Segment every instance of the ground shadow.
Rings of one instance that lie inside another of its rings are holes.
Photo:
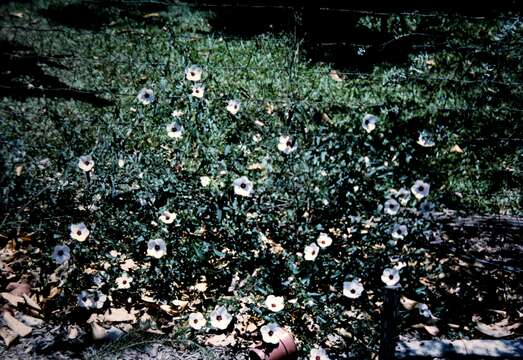
[[[2,70],[0,73],[0,96],[20,99],[24,99],[32,97],[44,97],[73,99],[81,101],[97,106],[107,106],[113,104],[113,101],[101,97],[96,92],[77,89],[66,84],[56,77],[45,72],[41,66],[41,63],[53,68],[64,69],[67,68],[53,59],[47,57],[38,55],[34,49],[18,43],[14,41],[0,40],[0,62],[2,65]],[[27,86],[29,80],[31,86]],[[67,54],[61,57],[66,58]]]
[[[418,1],[401,1],[388,5],[373,1],[363,3],[349,4],[333,1],[324,1],[310,4],[291,0],[261,1],[226,2],[214,0],[196,1],[185,1],[190,5],[203,10],[210,10],[214,15],[208,20],[214,31],[220,34],[242,38],[269,32],[279,32],[283,31],[296,34],[299,39],[304,41],[302,48],[306,57],[314,62],[325,62],[333,64],[336,68],[366,72],[371,71],[376,64],[405,64],[410,54],[440,47],[448,35],[434,30],[414,31],[407,24],[406,16],[394,15],[403,12],[458,14],[469,16],[494,16],[503,11],[517,9],[515,0],[501,0],[495,9],[479,4],[473,7],[461,5],[451,1],[423,4]],[[417,28],[428,29],[442,21],[440,17],[422,17]],[[369,15],[371,26],[363,25],[361,20]]]
[[[417,46],[424,44],[429,38],[433,41],[437,34],[428,34],[416,33],[398,37],[398,31],[407,27],[403,20],[391,21],[387,16],[377,19],[378,25],[374,28],[362,26],[360,20],[364,15],[359,13],[340,11],[333,11],[325,10],[324,5],[292,7],[270,4],[261,4],[236,6],[228,6],[215,2],[208,2],[198,5],[201,9],[212,10],[213,15],[209,18],[209,22],[214,31],[222,35],[243,38],[269,32],[285,32],[296,35],[297,40],[303,41],[304,56],[314,62],[326,62],[334,64],[337,68],[356,70],[365,72],[370,71],[377,63],[404,63]]]
[[[156,13],[168,10],[169,6],[168,2],[153,2],[155,1],[132,2],[92,0],[88,2],[55,3],[46,8],[41,10],[40,14],[48,19],[52,24],[66,26],[74,29],[95,30],[100,30],[127,19],[142,23],[162,25],[167,21],[163,16],[144,16],[147,14]]]

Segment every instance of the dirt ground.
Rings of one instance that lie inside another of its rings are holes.
[[[98,344],[94,344],[85,335],[73,340],[65,340],[60,328],[42,328],[34,330],[32,334],[24,338],[19,338],[8,348],[0,344],[0,359],[29,359],[33,360],[56,359],[87,359],[92,360],[101,359],[140,360],[144,359],[167,360],[245,360],[249,359],[247,350],[238,350],[215,347],[202,347],[194,343],[188,344],[177,344],[159,336],[157,340],[152,337],[140,339],[135,336],[125,336],[115,341]]]

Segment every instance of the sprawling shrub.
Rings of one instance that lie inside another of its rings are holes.
[[[326,66],[295,60],[299,43],[289,35],[260,35],[250,42],[197,33],[209,30],[204,17],[176,7],[164,24],[133,32],[107,28],[88,43],[68,41],[68,36],[85,36],[84,32],[56,35],[54,45],[37,33],[25,40],[34,46],[81,53],[76,66],[51,68],[47,71],[72,86],[87,87],[115,102],[113,106],[96,108],[77,101],[52,99],[2,99],[2,209],[5,214],[1,227],[8,238],[26,234],[31,244],[16,244],[28,255],[24,265],[33,271],[49,315],[60,316],[66,308],[83,319],[112,307],[138,310],[143,318],[150,313],[157,328],[187,327],[186,319],[201,321],[211,315],[228,318],[221,305],[241,323],[246,318],[257,326],[274,322],[293,330],[308,349],[312,344],[336,343],[341,333],[354,349],[376,349],[383,274],[385,268],[398,270],[404,291],[427,303],[434,295],[427,285],[444,276],[443,268],[428,249],[438,229],[433,215],[449,203],[461,205],[453,187],[464,185],[448,172],[460,163],[471,172],[477,158],[455,146],[474,129],[462,124],[459,116],[477,94],[444,87],[440,81],[405,83],[409,75],[439,76],[435,63],[446,65],[454,58],[448,54],[412,54],[405,69],[387,64],[360,78],[337,82]],[[140,26],[127,18],[119,28]],[[473,196],[465,196],[464,207],[475,203]],[[232,326],[227,324],[218,330],[230,334]]]

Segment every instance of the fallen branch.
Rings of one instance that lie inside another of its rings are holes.
[[[523,358],[523,340],[457,340],[453,341],[443,340],[429,340],[425,341],[408,341],[398,342],[396,346],[396,359],[410,359],[414,358],[419,359],[428,358],[453,357],[466,358],[464,357],[475,358],[479,357],[484,358],[497,358],[512,359]]]

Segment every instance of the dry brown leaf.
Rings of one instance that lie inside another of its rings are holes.
[[[6,290],[7,291],[8,291],[12,294],[17,296],[21,296],[25,294],[29,295],[31,289],[30,285],[24,282],[12,282],[7,285]]]
[[[2,327],[1,329],[0,327],[0,338],[1,336],[7,348],[18,336],[18,335],[10,329],[6,327]]]
[[[173,299],[172,304],[180,308],[179,310],[182,311],[186,308],[189,302],[188,301],[180,300],[174,300]]]
[[[14,276],[12,268],[7,264],[1,260],[0,261],[0,272],[3,273],[5,273],[1,275],[7,274],[5,275],[9,274],[9,278],[13,277]]]
[[[153,297],[149,296],[145,294],[142,294],[141,296],[141,300],[145,302],[151,303],[155,303],[156,302]]]
[[[12,240],[8,240],[5,247],[0,250],[0,259],[4,262],[9,263],[15,260],[16,252],[16,242],[13,238]]]
[[[15,167],[15,172],[16,176],[20,176],[23,170],[23,165],[19,165]]]
[[[439,329],[437,326],[433,325],[428,325],[420,323],[412,326],[413,328],[418,329],[422,329],[426,330],[429,334],[433,336],[437,336],[439,333]]]
[[[0,295],[0,296],[13,306],[17,307],[19,303],[24,303],[24,299],[20,296],[14,295],[10,293],[4,292],[3,291]]]
[[[97,273],[99,271],[93,268],[89,267],[85,269],[84,269],[83,273],[88,275],[92,275]]]
[[[452,146],[450,150],[450,152],[457,153],[463,153],[463,152],[462,148],[458,145],[457,144],[453,146]]]
[[[325,113],[322,113],[321,117],[322,121],[326,122],[327,123],[332,125],[333,123],[332,119]]]
[[[32,241],[32,237],[34,234],[34,232],[30,233],[25,233],[19,236],[18,239],[19,240],[23,242],[25,242]]]
[[[276,255],[282,254],[285,250],[280,244],[268,238],[265,235],[261,237],[261,240],[263,249],[269,248],[270,252]]]
[[[29,295],[24,294],[23,293],[23,297],[28,306],[29,306],[37,310],[41,310],[41,307],[36,303],[37,302],[28,296]]]
[[[57,287],[52,287],[54,288],[51,288],[49,296],[45,298],[46,301],[52,299],[61,293],[61,289]]]
[[[336,70],[331,70],[329,73],[330,78],[334,80],[339,82],[343,81],[342,77],[340,77],[340,76]]]
[[[144,18],[157,17],[161,16],[160,15],[160,13],[156,12],[154,13],[150,13],[143,15]]]
[[[104,321],[111,322],[121,322],[132,321],[132,322],[136,321],[136,317],[135,315],[136,311],[131,310],[131,312],[129,312],[124,308],[110,308],[105,312],[104,317]]]
[[[432,284],[432,282],[426,277],[420,277],[419,280],[420,283],[426,286],[431,286]]]
[[[106,329],[101,326],[95,322],[91,322],[91,327],[92,335],[94,340],[101,340],[105,338],[107,333]]]
[[[161,309],[169,315],[173,316],[177,313],[176,312],[172,307],[172,306],[165,304],[161,305],[160,304],[160,309]]]
[[[23,12],[11,12],[10,15],[14,17],[21,18],[25,15],[24,14]]]
[[[512,335],[514,334],[514,330],[520,327],[522,323],[516,323],[509,325],[508,323],[508,319],[505,319],[497,323],[491,324],[490,325],[477,321],[475,328],[482,333],[491,337],[500,338]]]
[[[73,325],[69,327],[67,331],[67,338],[69,339],[73,339],[77,338],[80,332],[79,329],[79,327],[75,325]]]
[[[248,170],[262,170],[264,169],[264,165],[261,163],[256,163],[252,164],[248,166]]]
[[[401,296],[400,301],[401,304],[405,309],[410,311],[411,310],[415,308],[418,303],[417,301],[410,299],[404,296]]]
[[[345,329],[341,328],[337,328],[335,329],[337,333],[346,338],[352,339],[353,335]]]
[[[17,334],[22,337],[29,335],[32,331],[32,328],[24,324],[12,316],[9,312],[5,311],[4,311],[3,315],[5,322],[11,330],[12,330]]]
[[[248,315],[243,315],[239,314],[241,315],[236,315],[237,320],[235,324],[235,328],[239,331],[240,334],[251,333],[257,330],[257,328],[256,324],[252,321],[251,322],[251,317]]]
[[[92,313],[88,319],[87,318],[86,323],[91,324],[89,323],[96,322],[103,322],[104,320],[104,315],[95,313]]]
[[[229,335],[221,334],[219,335],[214,335],[209,337],[205,340],[205,344],[212,346],[224,347],[229,346],[234,346],[236,343],[236,341],[233,334]]]
[[[345,341],[340,335],[332,333],[327,335],[327,339],[325,342],[326,346],[329,348],[335,349],[339,349],[346,348],[346,343]]]
[[[431,335],[433,336],[437,336],[439,333],[439,328],[437,326],[433,325],[424,325],[425,330]]]
[[[205,282],[201,282],[194,285],[194,289],[200,292],[205,292],[207,290],[208,286],[209,285]]]

